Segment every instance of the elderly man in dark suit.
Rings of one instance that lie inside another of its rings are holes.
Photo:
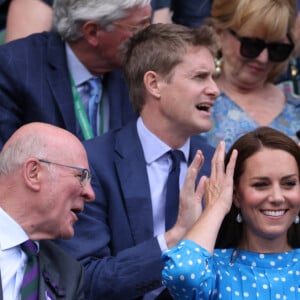
[[[65,130],[49,124],[41,123],[30,123],[19,128],[5,144],[0,154],[0,267],[1,271],[0,282],[0,299],[38,299],[52,300],[56,299],[75,300],[85,299],[83,285],[83,267],[74,259],[53,243],[50,239],[62,238],[66,239],[71,238],[74,234],[73,224],[77,221],[77,214],[82,212],[85,203],[93,200],[95,196],[90,183],[90,176],[86,152],[79,139],[69,132]]]
[[[118,52],[119,45],[136,31],[148,25],[151,14],[150,0],[132,0],[128,1],[92,0],[88,1],[82,0],[56,0],[54,6],[54,32],[37,34],[0,46],[0,150],[4,143],[18,127],[26,123],[36,121],[49,123],[69,130],[81,139],[88,139],[111,129],[119,127],[136,116],[129,101],[128,90],[121,71],[121,64]]]
[[[136,34],[125,43],[123,51],[124,61],[124,69],[134,107],[140,116],[137,121],[132,121],[120,129],[109,132],[84,143],[86,148],[93,175],[92,183],[96,196],[95,202],[88,203],[75,228],[76,233],[73,239],[60,244],[84,264],[86,271],[86,292],[89,300],[104,299],[170,299],[161,286],[161,274],[162,268],[161,255],[162,251],[176,244],[201,211],[201,201],[190,205],[180,202],[180,211],[178,215],[178,184],[182,184],[187,168],[196,154],[198,158],[204,155],[205,161],[199,175],[210,175],[210,162],[214,149],[202,141],[197,133],[210,130],[210,109],[219,90],[213,79],[215,70],[213,55],[216,49],[215,36],[211,28],[193,29],[173,24],[153,24]],[[173,157],[176,152],[181,159],[174,165]],[[175,174],[179,175],[175,181]]]

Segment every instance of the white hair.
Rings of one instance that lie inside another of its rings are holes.
[[[114,21],[127,16],[129,9],[136,7],[143,7],[150,4],[150,0],[55,0],[53,7],[54,13],[53,26],[54,30],[58,32],[63,39],[69,41],[75,41],[81,38],[82,34],[80,30],[81,25],[85,22],[91,20],[98,22],[101,26],[105,26]]]

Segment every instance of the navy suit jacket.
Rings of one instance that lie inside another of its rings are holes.
[[[78,127],[75,112],[70,80],[65,51],[65,44],[56,33],[48,33],[44,32],[0,46],[0,149],[13,132],[23,124],[36,121],[48,123],[64,128],[75,134],[82,140],[83,137],[81,132],[75,132]],[[126,83],[121,70],[108,73],[104,76],[103,84],[107,90],[110,108],[110,129],[116,128],[120,127],[136,116],[130,102]]]
[[[84,274],[83,267],[75,260],[64,252],[56,245],[50,241],[40,241],[39,262],[40,275],[39,284],[39,300],[85,300],[84,291]],[[2,288],[0,288],[0,300],[3,300]],[[1,280],[1,275],[0,278],[0,287],[2,287]]]
[[[96,194],[96,200],[91,203],[86,203],[84,211],[75,225],[75,235],[73,239],[66,241],[58,241],[61,245],[84,264],[86,277],[85,285],[87,300],[106,299],[139,299],[146,293],[161,286],[161,273],[163,266],[161,259],[161,250],[153,231],[152,207],[150,191],[145,160],[142,147],[137,133],[136,122],[131,122],[121,129],[112,131],[102,136],[84,142],[87,151],[92,173],[92,184]],[[214,150],[211,146],[200,141],[200,137],[196,136],[191,139],[190,156],[191,161],[197,149],[201,149],[205,156],[205,162],[199,175],[210,175],[210,163]]]

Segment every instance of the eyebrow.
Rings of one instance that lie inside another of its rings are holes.
[[[287,175],[281,178],[281,180],[290,179],[292,177],[297,177],[298,179],[299,175],[295,174],[289,174],[291,175]],[[256,177],[253,177],[250,179],[255,180],[268,180],[271,178],[267,177],[263,177],[265,176],[259,177],[260,176]]]

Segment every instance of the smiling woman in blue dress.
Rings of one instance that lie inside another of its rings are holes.
[[[212,162],[212,172],[210,178],[201,178],[197,198],[204,194],[205,202],[205,208],[201,216],[179,244],[162,255],[165,265],[163,272],[163,284],[167,286],[174,299],[203,299],[207,300],[248,299],[258,299],[265,300],[284,299],[293,300],[300,299],[299,283],[300,279],[300,252],[299,225],[300,191],[299,175],[300,165],[300,152],[296,143],[287,136],[277,130],[266,127],[260,127],[235,141],[225,158],[226,171],[224,168],[225,142],[220,142]],[[191,193],[180,196],[184,197],[190,197]]]

